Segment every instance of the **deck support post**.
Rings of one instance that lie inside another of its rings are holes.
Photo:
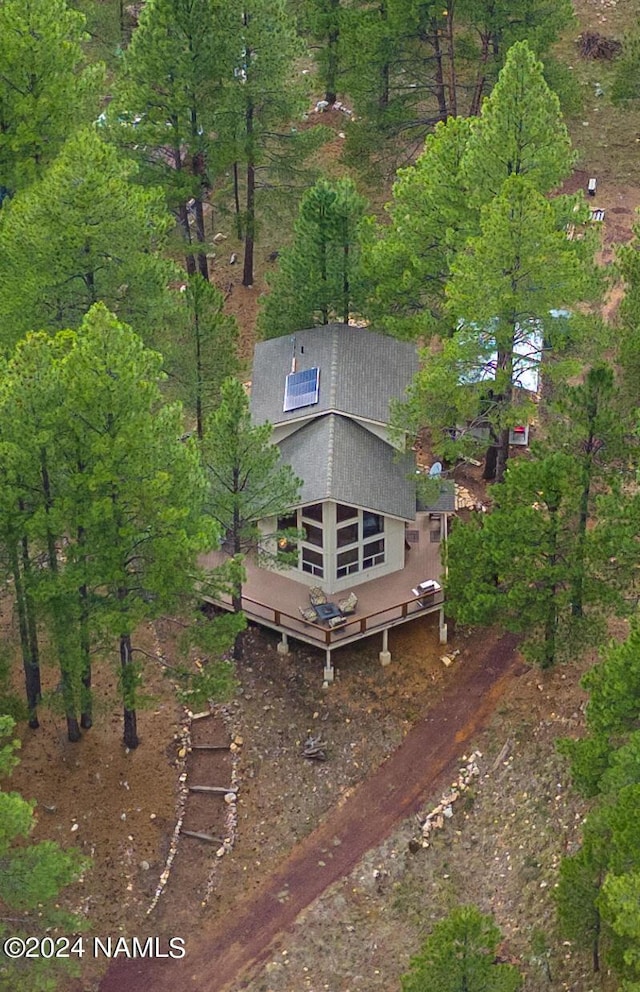
[[[283,632],[281,641],[277,645],[277,650],[279,654],[285,656],[289,654],[289,649],[287,633]]]
[[[382,632],[382,649],[379,655],[379,659],[382,666],[388,666],[391,662],[391,654],[388,649],[388,628],[384,628]]]
[[[324,682],[327,684],[332,683],[334,680],[335,674],[331,659],[331,649],[326,649],[325,665],[323,674]]]
[[[444,608],[441,607],[439,611],[439,640],[440,644],[447,644],[448,640],[448,631],[444,616]]]

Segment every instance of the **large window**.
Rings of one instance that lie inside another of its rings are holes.
[[[338,503],[336,513],[336,544],[338,551],[336,561],[336,578],[342,578],[384,563],[385,559],[384,521],[383,515],[352,508]]]
[[[323,555],[303,545],[302,550],[302,570],[320,578],[324,577],[323,559]]]
[[[300,556],[298,566],[301,570],[320,578],[324,578],[324,556],[323,503],[304,505],[298,513],[298,528],[303,532],[304,537],[300,543]]]

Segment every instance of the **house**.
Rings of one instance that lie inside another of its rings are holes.
[[[328,594],[341,593],[350,587],[404,568],[405,526],[415,520],[416,506],[413,459],[402,453],[404,439],[390,429],[390,402],[401,397],[418,368],[415,346],[355,326],[332,324],[259,343],[255,348],[251,402],[252,419],[257,424],[269,421],[274,427],[272,439],[279,447],[282,459],[303,481],[300,504],[286,517],[261,521],[261,529],[266,534],[292,527],[306,534],[298,544],[298,565],[284,573],[310,586],[320,585]]]
[[[284,516],[257,522],[274,555],[247,560],[242,602],[247,618],[281,633],[280,652],[287,653],[289,636],[321,648],[325,653],[324,680],[333,680],[332,650],[376,633],[382,634],[381,663],[389,663],[388,630],[393,626],[438,611],[441,640],[447,640],[439,581],[442,570],[440,543],[446,539],[448,517],[455,511],[454,483],[443,483],[437,504],[417,507],[415,459],[404,451],[404,437],[390,426],[391,401],[402,399],[419,366],[415,346],[360,327],[335,323],[260,342],[255,347],[250,400],[252,422],[273,425],[272,441],[302,483],[299,503]],[[297,552],[295,564],[278,567],[275,533],[289,529],[304,535],[282,549]],[[308,618],[311,588],[320,587],[336,614],[326,620]],[[339,604],[351,594],[358,606],[346,616]],[[216,551],[204,563],[216,564]],[[431,581],[434,593],[422,588]],[[217,604],[230,608],[221,598]]]

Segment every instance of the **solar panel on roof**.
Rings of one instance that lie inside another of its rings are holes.
[[[288,374],[286,378],[283,412],[290,411],[316,404],[318,400],[319,390],[319,368],[315,367],[310,369]]]

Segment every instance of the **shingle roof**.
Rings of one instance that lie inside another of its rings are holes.
[[[439,480],[440,491],[437,498],[426,501],[418,495],[416,502],[417,511],[425,511],[435,513],[453,513],[455,510],[455,483],[451,480]]]
[[[327,414],[318,417],[281,441],[279,446],[283,462],[292,466],[295,474],[304,480],[300,500],[304,504],[330,499],[411,521],[415,519],[416,498],[413,478],[414,464],[411,456],[400,456],[392,447],[350,418],[332,414]]]
[[[399,341],[363,328],[341,324],[332,324],[297,332],[295,336],[296,371],[316,367],[320,369],[319,401],[316,405],[283,413],[285,378],[291,370],[293,351],[293,336],[288,335],[261,342],[255,347],[252,379],[251,412],[254,423],[270,422],[276,424],[317,415],[331,410],[380,423],[389,423],[389,400],[402,398],[406,388],[418,368],[417,352],[413,344]]]

